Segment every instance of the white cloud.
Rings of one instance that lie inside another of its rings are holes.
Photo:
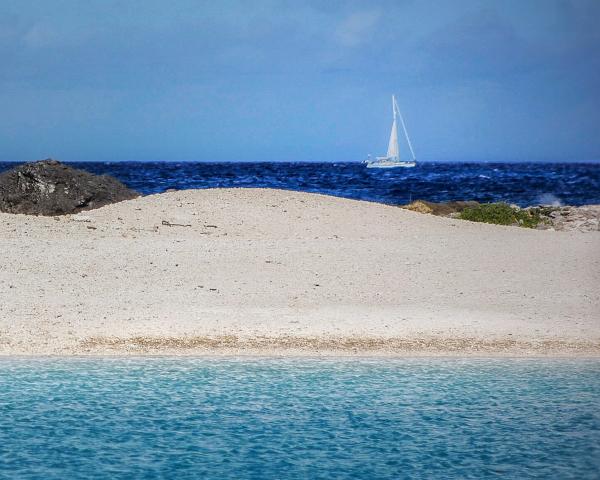
[[[67,24],[59,22],[45,21],[38,21],[23,31],[22,40],[25,45],[32,49],[62,47],[70,47],[80,45],[103,33],[101,29],[94,23],[93,19],[87,19],[87,21],[82,20],[75,24]]]
[[[54,30],[43,24],[37,23],[32,26],[25,34],[23,38],[26,45],[31,48],[36,48],[48,46],[55,43],[60,38]]]
[[[371,34],[373,30],[376,26],[381,16],[381,10],[372,10],[368,11],[355,12],[349,15],[338,25],[335,31],[335,38],[338,43],[344,46],[351,47],[357,46],[364,42]]]

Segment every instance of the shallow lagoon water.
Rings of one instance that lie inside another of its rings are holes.
[[[600,360],[470,359],[236,359],[232,358],[66,359],[35,359],[9,358],[0,360],[0,478],[262,478],[600,478]]]

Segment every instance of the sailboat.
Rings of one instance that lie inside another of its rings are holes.
[[[365,161],[367,168],[377,168],[416,167],[416,159],[410,139],[402,116],[399,109],[394,95],[392,95],[393,118],[393,122],[388,146],[387,155],[383,157],[377,157],[373,161],[370,157]],[[404,161],[400,160],[398,142],[397,117],[399,117],[404,133],[408,145],[412,156],[412,161]]]

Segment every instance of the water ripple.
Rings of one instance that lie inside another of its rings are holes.
[[[0,359],[0,478],[311,478],[598,478],[600,471],[600,362],[581,360],[452,360],[434,359],[390,360],[176,359]]]

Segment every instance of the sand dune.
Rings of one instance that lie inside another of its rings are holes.
[[[600,355],[600,234],[539,231],[472,223],[420,214],[389,206],[306,193],[258,189],[211,189],[168,193],[135,199],[81,214],[54,218],[0,214],[0,354],[200,354],[204,353],[402,355]]]

